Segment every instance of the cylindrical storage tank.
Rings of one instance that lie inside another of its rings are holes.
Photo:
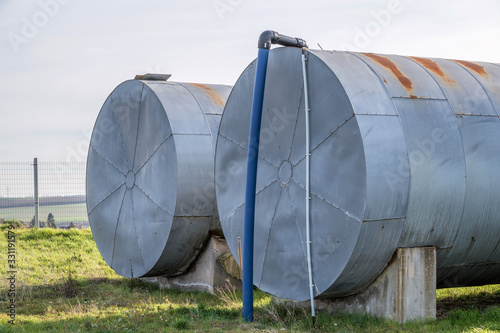
[[[106,100],[98,116],[91,138],[88,156],[86,178],[87,204],[90,225],[97,246],[106,263],[119,274],[126,277],[139,277],[182,274],[196,258],[209,235],[211,227],[217,229],[217,224],[214,182],[214,152],[216,135],[224,105],[231,88],[228,86],[170,82],[163,79],[161,75],[150,75],[144,80],[128,80],[119,85]]]
[[[315,295],[319,297],[339,297],[362,291],[381,273],[398,247],[437,246],[437,287],[477,285],[500,282],[500,177],[497,169],[500,164],[500,68],[498,64],[358,53],[307,50],[308,95],[310,103],[310,129],[311,157],[310,162],[312,267]],[[254,282],[261,289],[281,298],[299,301],[309,299],[305,220],[306,195],[304,90],[300,48],[277,48],[270,52],[263,109],[259,154],[255,219]],[[222,227],[232,253],[236,258],[238,237],[243,237],[244,193],[251,103],[256,60],[243,72],[229,96],[219,130],[216,152],[216,195]]]

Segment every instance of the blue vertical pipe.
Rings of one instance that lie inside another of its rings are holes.
[[[243,318],[248,321],[253,321],[253,263],[255,202],[259,144],[262,113],[267,68],[269,52],[272,44],[277,44],[301,48],[307,48],[307,44],[304,40],[283,35],[271,30],[267,30],[260,35],[258,43],[258,54],[252,104],[247,163],[246,187],[245,198],[243,242],[243,284]]]
[[[253,321],[253,271],[254,225],[255,203],[258,157],[258,153],[264,94],[267,66],[268,62],[269,50],[264,48],[259,48],[258,53],[257,64],[254,87],[252,104],[247,165],[246,185],[244,217],[243,254],[243,275],[242,279],[243,295],[243,318],[248,321]]]

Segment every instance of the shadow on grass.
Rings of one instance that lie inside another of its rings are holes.
[[[481,293],[472,295],[449,297],[443,298],[437,301],[437,318],[445,318],[449,316],[451,311],[456,310],[464,309],[465,310],[474,308],[484,312],[488,307],[495,306],[500,306],[500,289],[494,293]]]
[[[257,330],[282,330],[324,332],[328,331],[377,332],[387,331],[406,332],[422,332],[437,331],[454,332],[479,328],[500,329],[500,308],[494,305],[500,304],[499,293],[462,297],[446,298],[438,301],[438,308],[443,308],[446,314],[438,319],[421,322],[413,322],[402,325],[369,315],[356,314],[317,312],[316,327],[312,329],[312,322],[309,308],[289,307],[271,302],[268,295],[260,291],[255,291],[255,322],[251,324],[245,323],[241,320],[241,291],[234,291],[235,304],[227,304],[216,295],[200,292],[184,292],[177,290],[160,290],[157,285],[139,280],[131,280],[124,278],[76,278],[71,282],[75,297],[68,297],[68,281],[50,285],[24,286],[24,299],[19,304],[18,328],[26,332],[44,332],[48,331],[61,332],[87,331],[96,332],[151,332],[189,330],[211,331],[230,330],[244,331]],[[0,326],[0,333],[9,332],[10,326]]]

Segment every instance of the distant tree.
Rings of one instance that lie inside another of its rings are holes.
[[[57,226],[56,226],[54,217],[52,213],[49,213],[47,219],[47,226],[51,228],[57,228]]]
[[[33,217],[30,222],[29,225],[30,228],[35,227],[35,217]],[[39,221],[40,228],[41,228],[45,227],[45,223],[43,221]]]

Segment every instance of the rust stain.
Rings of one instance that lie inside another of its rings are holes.
[[[383,81],[383,82],[387,84],[387,82],[384,78]]]
[[[461,60],[453,60],[453,61],[462,65],[474,71],[480,75],[482,76],[486,76],[488,75],[483,66],[467,61]]]
[[[412,99],[416,99],[419,98],[415,95],[410,95],[410,98]]]
[[[416,57],[409,57],[414,60],[426,68],[442,78],[444,80],[451,84],[456,83],[456,81],[449,79],[443,71],[436,62],[432,61],[431,59]]]
[[[204,84],[192,83],[192,85],[197,87],[203,90],[210,99],[216,104],[221,105],[219,106],[224,106],[224,104],[223,97],[216,91]]]
[[[378,63],[391,71],[393,75],[397,76],[396,77],[404,87],[405,89],[409,91],[413,89],[413,84],[411,80],[403,74],[393,62],[389,59],[375,54],[369,53],[362,53],[366,56],[374,60]]]

